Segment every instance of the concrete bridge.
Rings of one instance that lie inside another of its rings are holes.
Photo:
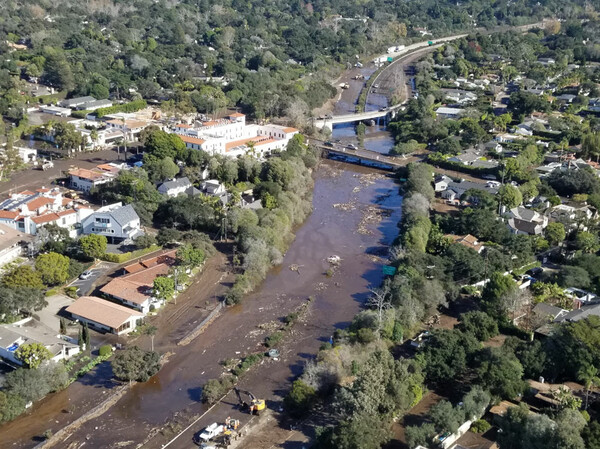
[[[330,159],[343,161],[360,165],[373,167],[386,170],[394,171],[398,168],[419,159],[415,157],[400,157],[390,156],[370,150],[362,149],[351,149],[341,144],[330,144],[326,145],[322,140],[310,139],[309,143],[318,147],[321,151],[322,156]]]
[[[371,120],[382,118],[395,118],[397,111],[403,104],[399,104],[384,109],[373,111],[332,116],[328,118],[318,119],[314,120],[314,126],[319,129],[326,127],[332,130],[334,124],[350,123],[362,121]]]

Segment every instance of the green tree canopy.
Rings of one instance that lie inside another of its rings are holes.
[[[52,358],[52,353],[41,343],[33,342],[35,343],[27,343],[19,346],[15,353],[16,358],[20,360],[26,368],[37,369],[43,362]]]
[[[37,257],[35,261],[35,266],[45,284],[50,285],[59,285],[64,283],[68,279],[69,271],[69,265],[70,259],[66,256],[56,253],[50,252],[52,253],[42,254]]]
[[[79,241],[81,248],[83,252],[87,257],[95,259],[99,258],[106,253],[107,245],[107,239],[104,235],[91,234],[81,237]]]

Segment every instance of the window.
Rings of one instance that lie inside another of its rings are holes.
[[[106,218],[98,218],[98,217],[95,219],[96,223],[101,223],[106,224],[110,223],[110,219]]]

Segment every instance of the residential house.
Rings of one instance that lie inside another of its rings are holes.
[[[102,207],[83,219],[81,226],[83,234],[93,234],[104,235],[112,242],[116,242],[126,240],[131,240],[143,234],[143,232],[140,227],[140,219],[131,204],[123,206],[121,202]]]
[[[550,322],[557,320],[566,315],[568,311],[559,307],[544,303],[538,303],[533,309],[534,316],[543,321]]]
[[[158,188],[158,192],[169,197],[175,197],[179,195],[184,194],[189,196],[193,196],[202,193],[194,187],[187,177],[183,177],[164,182]]]
[[[175,258],[170,261],[166,261],[147,268],[118,277],[112,280],[100,289],[102,293],[120,302],[125,306],[133,308],[139,311],[145,315],[153,309],[158,308],[164,304],[164,300],[154,297],[153,284],[155,279],[160,276],[165,276],[169,274],[170,267],[174,264]]]
[[[209,196],[218,197],[224,206],[229,202],[229,195],[224,185],[217,180],[207,180],[202,183],[201,192]]]
[[[573,206],[565,204],[561,204],[552,208],[550,212],[550,218],[563,224],[572,229],[588,230],[584,223],[598,218],[598,211],[594,208],[588,205],[580,206]]]
[[[70,182],[71,188],[85,192],[89,192],[91,189],[112,181],[118,172],[108,171],[102,170],[97,168],[92,170],[79,168],[69,170]]]
[[[32,240],[31,235],[20,232],[11,227],[4,224],[0,224],[0,266],[3,266],[13,261],[22,255],[26,244]]]
[[[80,106],[91,102],[96,101],[96,98],[89,96],[85,96],[83,97],[79,97],[61,101],[58,105],[64,108],[69,108],[74,109]]]
[[[103,99],[105,100],[95,100],[84,103],[77,106],[75,108],[79,110],[94,111],[101,108],[111,107],[113,104],[113,102],[109,100]]]
[[[41,105],[39,109],[42,113],[50,114],[56,116],[65,117],[69,117],[72,113],[72,109],[68,108],[58,107],[60,106],[46,105]]]
[[[65,309],[74,319],[83,323],[87,323],[89,327],[103,332],[107,332],[119,335],[125,334],[134,330],[144,317],[143,313],[132,309],[97,297],[89,296],[82,296]]]
[[[457,119],[461,117],[464,113],[466,111],[463,109],[457,108],[443,107],[439,107],[435,112],[437,117],[448,119]]]
[[[250,209],[255,210],[262,209],[262,204],[261,200],[255,197],[251,188],[250,190],[244,191],[241,196],[240,200],[240,204],[239,204],[242,209]]]
[[[477,238],[472,235],[468,234],[464,236],[456,235],[448,235],[454,242],[462,245],[468,248],[472,249],[478,253],[481,253],[485,248],[485,246],[479,242]]]
[[[584,305],[558,317],[555,321],[559,323],[566,322],[576,322],[587,318],[591,316],[600,316],[600,303]]]
[[[543,58],[538,58],[538,62],[546,66],[550,65],[554,65],[556,63],[555,59],[548,57],[541,57]]]
[[[563,94],[555,98],[562,103],[567,104],[571,104],[576,97],[577,99],[577,96],[572,94]]]
[[[537,212],[537,211],[520,206],[512,209],[508,212],[508,226],[513,233],[518,234],[541,235],[548,224],[548,217]]]
[[[136,273],[145,269],[153,267],[159,264],[166,264],[170,266],[176,264],[177,250],[170,250],[172,251],[165,252],[157,256],[151,257],[152,258],[143,259],[128,265],[123,268],[123,274],[127,274]]]
[[[454,162],[469,166],[482,157],[482,155],[480,152],[472,150],[468,150],[463,153],[454,156],[447,159],[450,162]]]
[[[462,180],[461,182],[457,182],[453,181],[449,183],[447,189],[441,193],[442,198],[452,201],[456,199],[460,199],[465,192],[471,189],[484,191],[496,196],[498,192],[498,183],[494,183],[492,180],[484,184],[470,181]]]
[[[64,360],[80,352],[79,345],[75,342],[67,337],[60,335],[57,330],[54,330],[34,319],[30,317],[18,322],[7,325],[0,326],[0,357],[8,361],[18,365],[22,365],[22,361],[18,359],[15,355],[18,348],[26,344],[36,343],[41,344],[49,350],[51,354],[51,360],[56,361]]]
[[[446,100],[452,101],[452,102],[460,105],[470,103],[477,100],[477,94],[469,91],[457,89],[448,89],[443,92]]]
[[[142,130],[149,126],[149,122],[144,120],[130,119],[125,118],[121,119],[119,118],[107,120],[106,124],[108,128],[114,130],[118,130],[122,132],[128,141],[136,141],[139,135]]]
[[[452,180],[451,178],[445,175],[437,175],[434,179],[434,188],[435,192],[441,192],[445,191],[448,187]]]

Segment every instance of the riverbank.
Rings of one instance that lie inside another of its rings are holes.
[[[69,438],[69,443],[86,441],[87,436],[93,438],[96,447],[109,447],[129,441],[141,442],[150,434],[156,435],[145,447],[159,447],[180,429],[184,428],[184,422],[177,422],[171,430],[162,427],[180,417],[199,416],[206,408],[199,400],[201,391],[200,387],[207,379],[217,377],[224,370],[219,361],[259,350],[272,322],[278,322],[313,293],[315,298],[306,322],[294,327],[290,345],[281,348],[281,358],[277,361],[267,359],[244,377],[241,386],[266,399],[269,407],[277,410],[291,379],[300,373],[305,362],[316,354],[319,347],[338,328],[347,326],[368,295],[370,287],[378,285],[382,276],[380,255],[396,236],[401,203],[396,184],[382,173],[374,177],[371,170],[326,161],[315,171],[314,212],[296,232],[296,238],[285,257],[281,266],[271,270],[262,286],[241,304],[228,309],[195,340],[183,348],[176,348],[168,364],[147,383],[135,385],[109,412],[86,423]],[[237,412],[236,401],[228,399],[208,414],[207,420],[214,422],[231,415],[247,422],[248,416]],[[358,228],[369,206],[378,205],[391,212],[380,221],[366,224],[371,233],[359,233]],[[329,264],[326,259],[336,253],[342,260],[339,270],[329,279],[325,274]],[[174,447],[189,447],[191,435],[184,435]],[[356,209],[345,211],[332,205],[353,202]],[[32,441],[23,441],[12,447],[33,447]],[[298,271],[290,270],[292,264],[300,267]],[[211,422],[198,422],[198,428]],[[199,294],[199,288],[189,290]]]

